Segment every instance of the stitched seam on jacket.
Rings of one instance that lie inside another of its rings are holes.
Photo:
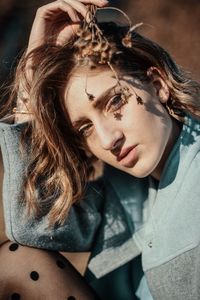
[[[7,179],[8,177],[8,182],[5,183],[8,184],[9,187],[11,183],[11,166],[9,156],[9,152],[7,142],[5,137],[6,133],[3,131],[4,132],[3,137],[3,139],[6,151],[6,155],[8,168],[8,172]],[[12,211],[11,201],[11,197],[10,193],[11,189],[9,189],[9,195],[7,191],[6,194],[8,197],[7,201],[9,201],[9,215],[10,229],[10,233],[13,239],[16,241],[13,234],[12,225],[12,215],[11,211]]]

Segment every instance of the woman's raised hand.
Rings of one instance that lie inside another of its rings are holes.
[[[68,42],[76,33],[79,28],[81,20],[86,17],[88,4],[93,4],[99,7],[105,6],[109,2],[105,0],[57,0],[41,7],[37,11],[32,27],[27,50],[25,54],[28,54],[34,49],[50,41],[52,44],[61,46]],[[17,109],[18,113],[15,114],[15,122],[21,122],[28,121],[32,119],[32,114],[23,114],[19,111],[31,111],[29,103],[29,96],[26,91],[24,87],[24,83],[23,78],[20,83],[18,96],[17,99]],[[35,64],[31,58],[27,60],[26,67],[26,76],[31,83],[32,73],[32,68]],[[28,99],[25,103],[24,99]]]
[[[57,0],[41,7],[37,11],[35,19],[32,28],[30,36],[29,41],[27,52],[29,52],[33,49],[43,44],[49,40],[56,45],[61,45],[61,46],[71,39],[71,38],[76,32],[80,25],[81,20],[86,16],[87,10],[86,4],[93,4],[102,7],[106,5],[109,2],[105,0]]]

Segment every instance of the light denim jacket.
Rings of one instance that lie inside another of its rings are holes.
[[[155,186],[151,178],[149,181],[148,203],[153,203],[147,221],[134,235],[134,239],[141,250],[142,254],[143,266],[144,271],[160,266],[166,263],[176,257],[200,245],[200,122],[189,117],[186,117],[181,133],[170,154],[165,165],[158,187]]]
[[[19,141],[22,130],[26,127],[26,123],[12,125],[0,122],[0,144],[2,152],[5,172],[3,187],[3,200],[6,228],[6,232],[9,239],[25,245],[52,250],[74,252],[89,251],[93,252],[88,266],[91,272],[98,278],[103,276],[134,258],[138,255],[140,251],[136,245],[133,236],[135,230],[139,228],[143,221],[143,205],[147,198],[147,179],[139,180],[131,176],[110,167],[106,167],[104,176],[98,180],[89,184],[87,189],[86,198],[74,205],[66,218],[64,225],[51,228],[48,227],[48,220],[46,216],[36,220],[34,217],[27,217],[22,199],[22,187],[24,175],[24,171],[27,163],[27,157],[22,157],[19,148]]]
[[[101,277],[129,261],[141,253],[142,257],[143,268],[147,275],[151,290],[155,299],[177,299],[184,287],[180,285],[180,290],[177,290],[176,279],[182,278],[182,273],[176,273],[176,266],[173,272],[173,279],[168,287],[168,280],[164,280],[163,289],[160,288],[160,279],[171,274],[172,262],[174,268],[174,257],[180,263],[179,257],[200,245],[200,227],[199,223],[200,209],[200,122],[188,116],[185,120],[182,131],[166,162],[162,177],[157,188],[151,178],[139,179],[109,167],[106,168],[104,176],[99,180],[88,185],[87,195],[81,202],[73,206],[64,225],[52,229],[48,229],[48,220],[44,217],[38,220],[31,218],[24,217],[24,206],[20,199],[26,159],[20,158],[19,145],[19,138],[22,128],[27,124],[14,125],[0,124],[0,140],[5,167],[4,190],[4,204],[7,232],[9,238],[23,244],[54,250],[71,251],[92,251],[92,256],[89,265],[89,269],[97,278]],[[138,292],[140,296],[145,295],[148,290],[145,280],[142,280],[140,288]],[[189,280],[184,288],[184,295],[188,300],[191,288]],[[169,298],[169,287],[173,297]],[[191,274],[184,273],[187,279]],[[163,267],[167,268],[162,274]],[[157,290],[153,288],[157,284]],[[162,294],[162,298],[158,294]]]

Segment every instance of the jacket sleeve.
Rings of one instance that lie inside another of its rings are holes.
[[[103,200],[101,181],[94,182],[88,185],[86,196],[82,201],[72,207],[66,218],[65,223],[61,226],[55,225],[54,228],[48,226],[47,215],[37,219],[32,216],[27,217],[25,206],[22,197],[22,189],[26,166],[28,159],[21,154],[19,145],[20,135],[27,125],[27,123],[15,124],[7,124],[0,121],[0,143],[3,159],[4,168],[3,193],[3,201],[6,229],[6,233],[9,239],[20,244],[57,251],[70,251],[74,252],[89,251],[94,241],[96,233],[101,223],[101,212]]]

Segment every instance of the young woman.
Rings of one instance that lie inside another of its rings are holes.
[[[199,175],[200,124],[198,120],[200,85],[187,77],[164,49],[135,32],[134,27],[125,26],[112,18],[108,8],[95,16],[96,6],[103,7],[107,3],[98,0],[90,1],[65,0],[53,2],[39,9],[34,22],[26,54],[19,65],[9,107],[15,112],[15,124],[1,123],[1,145],[6,173],[4,181],[4,212],[8,238],[17,242],[10,250],[18,248],[18,244],[58,251],[92,251],[87,276],[92,282],[92,276],[100,278],[114,270],[118,284],[117,293],[103,299],[134,299],[135,291],[140,299],[150,299],[146,279],[153,299],[198,299],[200,295],[199,252]],[[50,295],[41,280],[36,300],[54,294],[53,299],[64,299],[64,293],[69,293],[69,286],[73,286],[73,297],[80,299],[93,299],[94,295],[82,282],[73,269],[61,259],[57,265],[66,266],[64,275],[59,273],[58,281],[62,288],[56,289],[53,284]],[[103,176],[93,182],[92,173],[96,158],[111,166],[105,168]],[[49,264],[44,264],[47,251],[31,249],[44,269]],[[35,287],[40,275],[35,269],[29,273]],[[7,243],[1,249],[2,257],[6,257]],[[97,283],[91,283],[101,296]],[[21,292],[14,291],[12,286],[12,293],[19,296]],[[51,252],[50,260],[53,266],[54,259]],[[142,268],[138,258],[142,254]],[[13,101],[14,95],[18,95],[17,101]],[[49,285],[47,274],[45,286]],[[29,286],[26,292],[31,295]],[[48,266],[46,274],[51,271]],[[145,275],[140,282],[144,270]]]

